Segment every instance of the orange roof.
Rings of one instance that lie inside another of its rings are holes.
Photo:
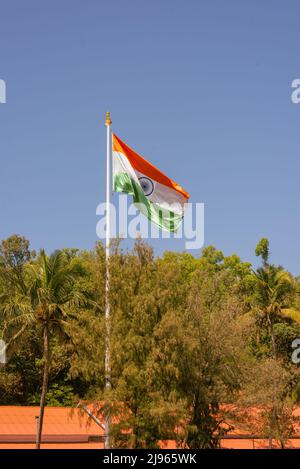
[[[66,443],[46,444],[48,443],[41,444],[41,449],[97,449],[104,449],[104,444],[102,443],[98,443],[95,442],[91,443],[80,443],[82,444],[76,443]],[[29,443],[25,444],[21,443],[3,444],[0,443],[0,450],[3,449],[35,449],[35,444],[33,443]]]
[[[103,448],[103,429],[99,426],[78,408],[46,407],[45,409],[42,442],[42,447],[59,448]],[[33,448],[35,441],[37,425],[36,417],[39,415],[39,407],[4,406],[0,406],[0,448]]]
[[[104,445],[103,438],[104,434],[103,429],[78,408],[46,407],[45,410],[42,443],[41,448],[59,449],[102,449]],[[37,423],[36,418],[39,414],[39,407],[4,406],[0,406],[0,449],[30,449],[35,448],[35,443]],[[255,430],[251,432],[242,425],[232,421],[235,426],[234,430],[228,433],[221,441],[221,448],[244,449],[268,448],[268,439],[260,438]],[[300,448],[299,423],[295,429],[295,435],[287,443],[286,448]],[[259,409],[242,409],[250,414],[252,423],[251,430],[255,427],[254,422],[259,416]],[[161,447],[167,449],[175,449],[177,444],[173,441],[160,441]],[[221,406],[228,411],[238,411],[233,405]],[[300,415],[300,406],[294,412],[295,417]],[[273,447],[279,447],[279,443],[274,440]]]

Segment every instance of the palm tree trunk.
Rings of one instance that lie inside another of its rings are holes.
[[[43,424],[44,412],[46,396],[48,388],[49,370],[50,355],[49,350],[49,326],[48,322],[46,322],[43,333],[44,341],[44,348],[43,352],[44,364],[43,380],[41,396],[40,405],[40,412],[38,421],[38,425],[36,445],[36,449],[40,449],[41,440]]]
[[[270,314],[267,314],[267,318],[269,325],[269,329],[271,338],[272,350],[272,356],[275,360],[277,358],[276,343],[275,337],[272,320],[271,319]]]
[[[271,323],[270,327],[271,333],[272,349],[272,354],[274,359],[276,359],[276,354],[277,356],[276,349],[276,345],[274,332],[273,328],[273,324]]]
[[[272,445],[273,435],[277,419],[277,415],[276,408],[275,404],[273,402],[272,408],[271,425],[271,432],[269,436],[269,449],[272,449]],[[282,446],[282,441],[281,444]]]
[[[276,345],[275,337],[272,320],[269,314],[267,314],[267,318],[268,320],[270,333],[272,346],[272,356],[274,360],[277,358]],[[272,406],[271,427],[272,428],[271,432],[269,436],[269,449],[272,449],[273,432],[274,430],[276,419],[276,413],[275,404],[273,401]]]

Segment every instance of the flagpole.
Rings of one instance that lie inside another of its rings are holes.
[[[110,250],[110,197],[111,193],[110,180],[110,165],[111,161],[110,150],[110,129],[112,122],[110,116],[110,112],[107,112],[105,124],[107,129],[107,150],[106,173],[106,268],[105,291],[105,327],[106,331],[105,344],[105,387],[108,391],[111,387],[111,367],[110,344],[110,305],[109,298],[110,276],[109,266]],[[109,436],[110,430],[110,420],[109,415],[105,415],[105,449],[110,449],[110,440]]]

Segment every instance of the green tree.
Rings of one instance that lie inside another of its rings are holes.
[[[262,238],[257,245],[255,252],[257,256],[261,256],[263,265],[253,272],[252,283],[253,292],[252,301],[252,311],[254,312],[259,328],[258,339],[257,343],[260,347],[260,351],[264,351],[261,356],[262,363],[258,362],[258,370],[265,370],[263,364],[266,357],[267,347],[261,349],[261,345],[268,337],[266,331],[271,339],[271,356],[278,369],[283,369],[282,361],[278,354],[277,340],[289,331],[280,324],[292,320],[300,325],[300,314],[296,307],[296,283],[292,275],[281,267],[269,263],[269,242],[266,238]],[[274,386],[279,388],[278,383],[281,379],[280,389],[287,390],[287,386],[285,377],[286,373],[282,371],[277,373],[273,381],[263,374],[261,375],[265,382],[269,384],[269,403],[271,410],[265,415],[269,420],[268,427],[270,431],[269,436],[269,447],[272,448],[272,439],[280,434],[278,424],[280,420],[280,415],[283,415],[278,402],[284,402],[284,398],[289,398],[287,393],[284,397],[282,390],[278,393],[274,392]],[[265,385],[265,391],[267,394],[267,388]]]
[[[26,263],[35,257],[35,252],[30,250],[30,243],[25,237],[17,235],[13,235],[0,243],[0,275],[4,281],[5,289],[14,288],[16,284],[24,291],[26,290],[24,282],[24,276],[23,274]]]
[[[276,358],[276,342],[274,330],[274,322],[279,319],[288,318],[300,323],[300,313],[294,308],[296,292],[296,284],[291,274],[280,267],[269,264],[269,243],[266,238],[262,238],[256,248],[256,255],[262,257],[263,265],[253,272],[254,296],[254,310],[258,311],[266,320],[268,326],[272,344],[272,352],[273,358]]]
[[[84,293],[77,288],[76,280],[84,274],[82,266],[76,257],[69,260],[65,253],[57,250],[53,255],[49,256],[42,250],[37,260],[27,265],[25,273],[16,288],[13,297],[2,298],[3,312],[5,317],[4,336],[8,338],[9,344],[14,342],[29,328],[37,324],[41,331],[43,338],[43,378],[40,402],[40,411],[37,436],[37,449],[40,449],[45,404],[48,387],[50,360],[50,334],[55,331],[66,334],[68,330],[68,318],[72,313],[72,308],[80,306],[86,299]]]
[[[243,329],[242,313],[235,276],[224,261],[224,255],[210,247],[204,253],[191,277],[185,304],[168,311],[154,330],[154,343],[151,366],[153,384],[160,396],[160,409],[164,408],[177,416],[176,426],[173,426],[173,438],[177,440],[180,446],[191,448],[211,448],[219,446],[219,439],[224,433],[223,419],[220,404],[230,400],[240,385],[245,347],[242,333]]]

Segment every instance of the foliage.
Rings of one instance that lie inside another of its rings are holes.
[[[245,406],[259,406],[262,410],[261,434],[278,439],[283,446],[294,430],[293,406],[299,401],[298,368],[290,363],[291,343],[300,333],[299,278],[295,278],[282,267],[270,264],[269,240],[262,238],[256,248],[256,255],[261,257],[262,265],[255,270],[235,254],[227,256],[212,246],[205,247],[199,257],[186,253],[166,252],[160,257],[155,257],[151,248],[139,240],[131,251],[124,251],[118,239],[114,241],[110,261],[110,280],[111,330],[110,341],[112,365],[111,390],[105,389],[104,369],[105,331],[105,251],[100,242],[90,252],[67,248],[49,256],[42,250],[36,255],[25,238],[14,235],[0,244],[0,333],[8,345],[8,363],[0,369],[0,404],[39,404],[42,379],[45,405],[75,406],[79,400],[89,402],[96,414],[110,413],[112,418],[111,437],[115,447],[157,448],[162,440],[174,440],[182,448],[211,448],[219,446],[219,440],[228,428],[224,404],[236,403]],[[49,354],[45,348],[45,330],[47,334]]]
[[[49,406],[60,407],[65,407],[72,406],[76,403],[76,399],[72,385],[65,384],[53,383],[49,388],[46,397],[46,405]],[[39,393],[37,393],[28,397],[28,403],[32,405],[39,405],[40,401],[40,397]]]

